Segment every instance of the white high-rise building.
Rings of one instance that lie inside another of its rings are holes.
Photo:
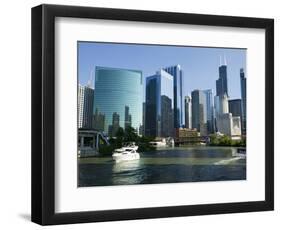
[[[93,89],[89,86],[83,86],[79,84],[78,95],[78,128],[82,128],[91,129],[93,128],[93,112],[94,94],[94,89]]]

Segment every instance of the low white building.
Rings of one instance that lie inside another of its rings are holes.
[[[220,114],[217,118],[217,126],[218,132],[233,138],[234,139],[240,139],[241,135],[241,124],[240,117],[238,116],[233,117],[231,113],[223,113],[225,114]]]
[[[241,120],[240,116],[233,116],[232,119],[232,139],[241,139],[241,134],[242,134],[241,130],[242,130],[241,124]]]

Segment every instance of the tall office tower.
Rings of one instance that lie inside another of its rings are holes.
[[[79,84],[78,91],[78,128],[92,129],[93,127],[92,120],[93,122],[93,116],[94,96],[94,90],[90,85],[86,86],[83,86]]]
[[[192,113],[191,106],[191,97],[189,96],[185,96],[184,104],[185,106],[185,126],[187,129],[191,129],[192,128],[192,124],[191,113]]]
[[[207,135],[207,122],[206,103],[206,97],[203,91],[199,90],[195,90],[191,92],[192,102],[192,128],[196,128],[200,133],[203,136]]]
[[[184,121],[183,114],[183,97],[182,93],[183,77],[183,72],[180,66],[181,65],[177,65],[169,67],[163,69],[168,73],[173,76],[173,80],[174,90],[173,88],[174,98],[173,104],[174,112],[174,128],[178,128],[182,126],[183,126]]]
[[[242,103],[241,101],[242,107],[242,134],[245,135],[246,135],[246,122],[247,118],[246,99],[246,79],[245,75],[244,70],[242,67],[240,70],[240,79],[241,89],[241,93]]]
[[[174,135],[173,116],[173,102],[174,98],[173,87],[173,76],[161,69],[154,75],[146,78],[146,89],[145,112],[146,110],[145,119],[145,136],[162,137],[168,137]]]
[[[220,119],[220,115],[221,117],[224,114],[229,113],[228,102],[228,90],[227,71],[227,67],[226,62],[225,60],[223,66],[220,62],[219,71],[219,79],[216,80],[216,87],[215,106],[215,131],[221,131],[221,124],[218,123],[223,121]]]
[[[228,101],[229,107],[229,112],[232,113],[233,116],[239,116],[241,119],[242,121],[242,112],[241,99],[233,99]]]
[[[216,95],[219,96],[223,96],[225,93],[228,97],[228,89],[227,72],[227,68],[226,63],[225,65],[221,65],[219,68],[219,78],[220,79],[216,80]]]
[[[206,108],[207,124],[207,128],[208,134],[213,133],[214,131],[214,113],[213,115],[214,110],[213,93],[211,89],[208,89],[203,91],[205,95],[206,99]]]
[[[143,81],[142,72],[137,70],[131,70],[115,68],[101,67],[96,67],[95,76],[95,87],[94,110],[98,109],[100,113],[104,114],[105,118],[104,125],[104,131],[111,134],[113,137],[116,133],[114,131],[116,127],[120,127],[125,129],[125,124],[131,125],[136,131],[138,134],[142,123],[142,116],[143,88]],[[127,120],[126,117],[126,110],[127,112]],[[111,130],[108,129],[111,127]]]

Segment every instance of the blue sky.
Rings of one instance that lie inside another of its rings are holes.
[[[231,99],[237,98],[241,98],[240,91],[240,75],[239,77],[240,67],[246,69],[246,49],[215,48],[176,46],[143,45],[112,43],[78,42],[78,76],[80,85],[86,85],[90,77],[91,70],[98,66],[132,69],[141,70],[144,77],[152,75],[161,68],[179,64],[184,71],[183,86],[183,96],[190,95],[192,90],[197,89],[205,90],[206,89],[213,89],[213,93],[216,93],[215,87],[215,82],[218,78],[218,68],[220,64],[220,55],[222,58],[222,63],[224,63],[224,56],[226,60],[228,75],[228,83],[229,95]]]

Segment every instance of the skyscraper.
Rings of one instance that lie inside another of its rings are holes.
[[[174,128],[178,128],[182,126],[183,126],[184,121],[183,114],[183,97],[182,93],[183,77],[183,72],[180,66],[181,65],[177,65],[169,67],[163,69],[168,73],[173,76],[173,87],[174,99],[173,103],[174,113]]]
[[[216,80],[216,86],[215,107],[215,130],[224,134],[226,134],[225,132],[227,131],[227,134],[232,133],[230,131],[228,132],[227,130],[231,130],[231,124],[232,114],[229,114],[228,93],[227,69],[226,61],[224,61],[225,62],[224,64],[219,66],[219,79]]]
[[[154,75],[146,78],[146,89],[145,112],[146,110],[145,119],[145,136],[164,137],[173,136],[173,104],[174,95],[173,92],[173,76],[161,69]]]
[[[185,96],[184,104],[185,106],[185,127],[189,129],[193,128],[192,127],[191,114],[192,113],[191,106],[191,97],[189,96]]]
[[[247,114],[246,107],[247,109],[246,102],[246,79],[245,75],[244,70],[242,67],[240,70],[240,76],[241,92],[241,96],[242,102],[241,100],[242,108],[242,134],[245,135],[246,133],[246,126]]]
[[[211,89],[208,89],[203,91],[205,95],[206,99],[205,98],[206,104],[206,110],[207,128],[208,134],[213,133],[214,131],[214,113],[213,115],[214,108],[213,97],[213,93]]]
[[[92,125],[93,119],[94,93],[94,89],[91,88],[90,85],[86,86],[83,86],[79,84],[78,91],[78,128],[92,129],[93,127],[93,123]]]
[[[207,135],[207,123],[206,104],[206,97],[203,91],[199,90],[195,90],[191,92],[192,102],[192,128],[196,128],[200,133],[202,136]]]
[[[229,96],[228,92],[228,88],[227,73],[227,68],[226,63],[225,65],[221,65],[219,68],[219,78],[220,79],[216,80],[216,90],[217,96],[223,96],[225,93],[228,97]]]
[[[132,70],[115,68],[101,67],[96,67],[95,76],[95,88],[94,109],[96,112],[96,109],[105,116],[104,127],[104,132],[111,133],[114,137],[115,133],[114,130],[117,125],[125,130],[125,124],[130,125],[135,129],[138,134],[139,129],[142,124],[142,118],[143,86],[143,81],[142,72],[137,70]],[[108,129],[112,126],[112,130]],[[128,107],[126,110],[126,106]]]

